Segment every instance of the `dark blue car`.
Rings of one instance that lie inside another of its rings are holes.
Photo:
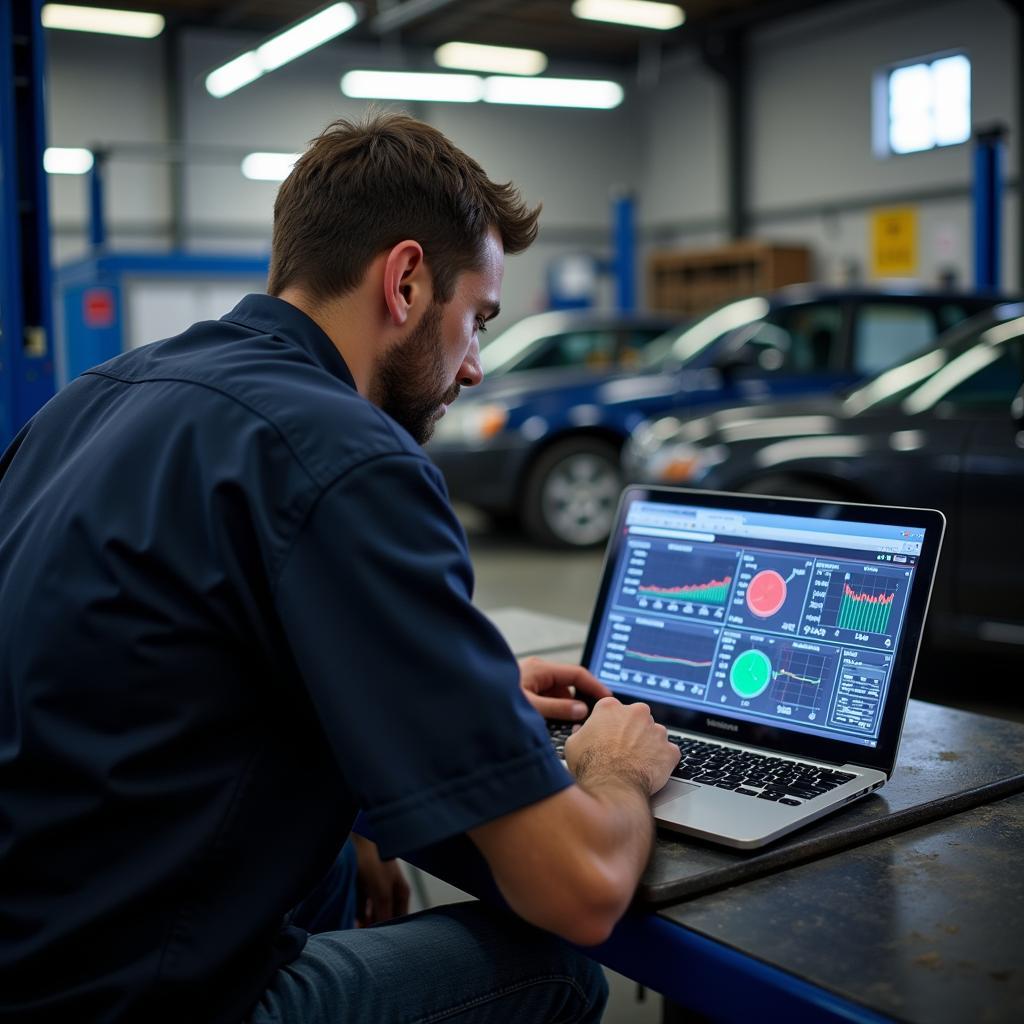
[[[553,545],[589,546],[606,540],[622,484],[619,450],[640,421],[670,410],[727,402],[757,402],[776,397],[831,391],[877,372],[930,345],[942,331],[998,301],[996,297],[887,291],[843,291],[800,285],[766,297],[757,296],[732,302],[647,345],[642,367],[631,371],[593,369],[526,370],[500,377],[467,392],[448,410],[427,450],[446,476],[452,498],[475,506],[498,518],[514,517],[534,540]]]

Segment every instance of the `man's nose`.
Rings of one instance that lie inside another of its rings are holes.
[[[483,380],[484,374],[480,363],[478,343],[474,339],[460,368],[457,380],[461,386],[473,386],[479,384]]]

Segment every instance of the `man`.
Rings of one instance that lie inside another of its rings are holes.
[[[605,994],[590,961],[531,925],[584,945],[602,941],[628,904],[652,842],[648,796],[663,785],[679,754],[643,707],[604,697],[565,749],[570,775],[553,753],[538,711],[584,717],[571,688],[600,697],[604,691],[585,670],[530,661],[520,669],[495,629],[473,608],[467,547],[437,472],[418,447],[462,387],[480,382],[478,335],[498,310],[505,252],[520,252],[534,239],[537,215],[434,129],[401,115],[379,115],[360,126],[338,121],[310,145],[276,199],[269,295],[249,296],[223,319],[117,358],[72,382],[20,432],[0,466],[0,1019],[87,1021],[597,1020]],[[330,866],[361,808],[386,858],[466,832],[481,851],[515,917],[476,905],[442,909],[379,927],[313,935],[280,923]]]

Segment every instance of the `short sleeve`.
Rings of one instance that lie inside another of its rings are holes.
[[[276,602],[292,653],[345,779],[366,812],[384,856],[392,856],[445,839],[548,796],[572,783],[553,751],[542,721],[521,693],[517,662],[493,624],[471,604],[472,577],[464,535],[449,505],[438,470],[414,454],[388,454],[349,471],[322,494],[289,553],[277,585]]]

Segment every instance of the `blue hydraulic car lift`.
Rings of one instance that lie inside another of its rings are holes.
[[[40,0],[0,0],[0,449],[4,448],[24,423],[53,395],[55,388],[51,302],[48,201],[43,159],[45,136],[43,109],[44,58]]]

